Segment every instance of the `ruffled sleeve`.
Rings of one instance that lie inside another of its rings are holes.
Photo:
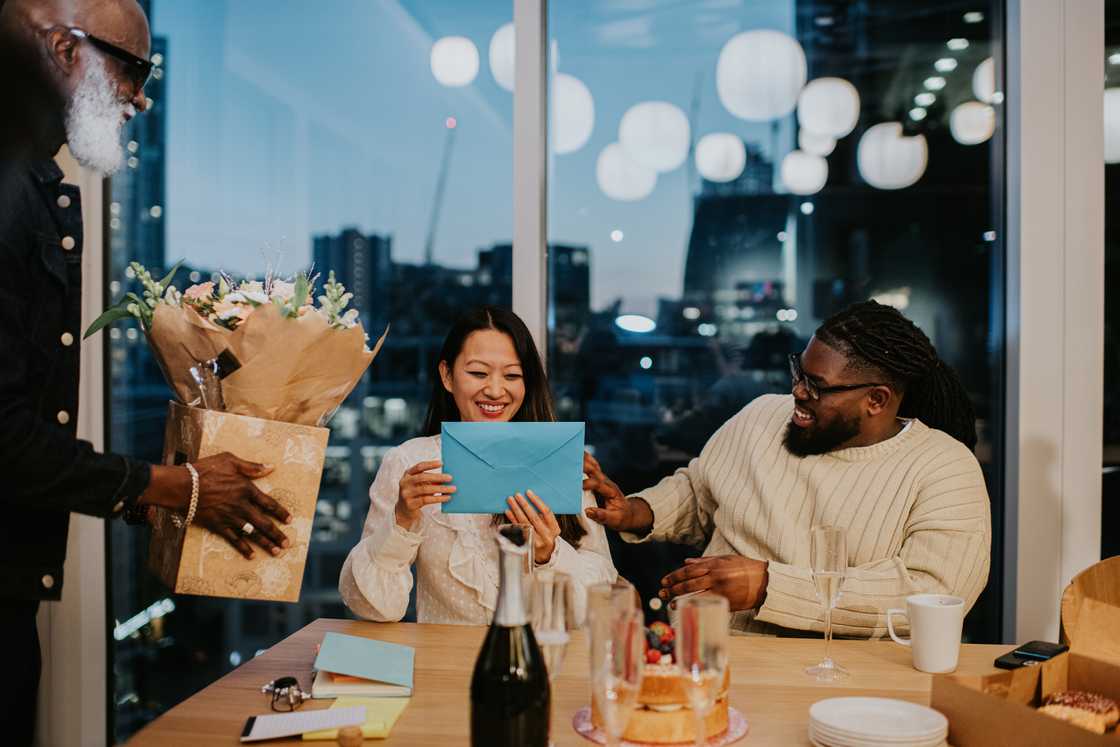
[[[410,531],[398,526],[394,512],[400,480],[408,466],[397,448],[386,453],[370,490],[371,504],[360,541],[350,552],[344,564],[339,581],[339,591],[346,606],[359,617],[380,622],[398,622],[406,612],[413,581],[410,565],[415,561],[423,536],[424,517]]]

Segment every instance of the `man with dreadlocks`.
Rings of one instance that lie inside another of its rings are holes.
[[[824,322],[801,354],[791,356],[792,396],[766,395],[750,403],[715,433],[695,460],[655,486],[628,498],[592,463],[585,487],[595,492],[601,507],[587,509],[588,516],[632,541],[669,540],[705,547],[704,555],[662,579],[662,598],[708,589],[730,599],[735,629],[774,633],[789,629],[823,631],[823,614],[810,574],[810,529],[828,524],[846,529],[849,570],[832,623],[839,635],[877,637],[885,633],[885,611],[912,593],[945,593],[963,597],[970,609],[986,583],[990,562],[990,508],[984,480],[973,450],[976,443],[975,416],[964,387],[918,327],[893,308],[871,301],[855,305]]]

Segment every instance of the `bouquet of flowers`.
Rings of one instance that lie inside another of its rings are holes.
[[[321,427],[352,390],[381,347],[385,335],[370,349],[356,309],[348,308],[352,297],[330,272],[315,306],[314,289],[317,278],[300,273],[290,280],[267,274],[265,280],[237,281],[222,272],[216,282],[202,282],[180,291],[172,283],[180,264],[159,281],[141,264],[134,262],[129,267],[142,288],[140,294],[130,292],[89,326],[85,338],[120,319],[137,318],[172,390],[182,404],[272,420]]]

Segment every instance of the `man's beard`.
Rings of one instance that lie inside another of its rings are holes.
[[[818,420],[808,429],[789,423],[784,434],[783,442],[788,451],[799,457],[824,454],[834,450],[860,433],[860,422],[858,417],[845,418],[838,415],[826,425],[820,426]]]
[[[66,111],[65,125],[68,147],[79,164],[107,177],[119,170],[124,160],[124,151],[121,141],[125,113],[136,114],[133,105],[120,102],[115,86],[110,79],[103,63],[98,60],[91,60],[70,101]]]

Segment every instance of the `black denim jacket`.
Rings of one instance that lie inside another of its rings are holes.
[[[81,265],[83,238],[79,189],[62,183],[62,170],[49,158],[8,169],[0,199],[0,511],[0,599],[60,599],[70,511],[102,517],[115,516],[148,487],[151,465],[122,456],[96,452],[89,443],[77,439],[79,352],[81,337]]]

